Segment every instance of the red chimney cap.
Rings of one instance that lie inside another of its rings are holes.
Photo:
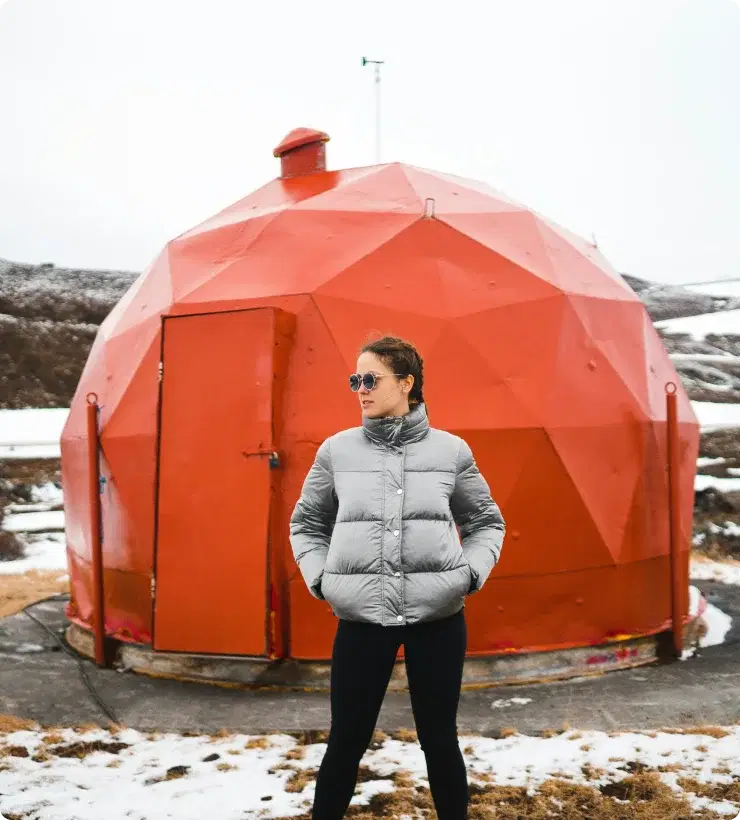
[[[298,148],[306,146],[315,143],[325,143],[329,141],[330,137],[324,132],[304,127],[300,127],[293,130],[285,137],[275,149],[273,153],[275,157],[280,157],[285,154]]]

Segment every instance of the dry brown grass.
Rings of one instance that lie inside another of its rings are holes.
[[[63,570],[47,571],[41,571],[33,570],[23,574],[13,575],[3,575],[2,590],[0,594],[0,619],[20,612],[25,606],[52,595],[69,591],[69,580],[58,580],[66,574]]]
[[[28,750],[25,746],[17,745],[4,745],[0,747],[0,758],[12,757],[27,758],[31,756]]]
[[[705,797],[717,802],[725,800],[733,803],[740,804],[740,782],[735,779],[732,783],[724,784],[707,784],[690,777],[682,777],[678,779],[678,783],[684,791],[693,793],[700,797]]]
[[[285,792],[294,793],[302,792],[308,784],[316,779],[317,770],[313,769],[302,769],[295,772],[285,785]]]
[[[392,732],[390,736],[392,739],[400,742],[413,743],[418,743],[418,736],[415,730],[402,728]]]
[[[244,749],[267,749],[270,747],[270,743],[268,739],[264,737],[257,737],[255,738],[250,738],[245,745]]]
[[[39,729],[39,725],[34,721],[12,715],[0,714],[0,734],[12,733],[19,731],[34,731]]]
[[[405,770],[397,770],[391,775],[391,779],[397,789],[409,789],[414,788],[415,784],[410,773]]]
[[[64,737],[60,733],[56,732],[51,732],[44,734],[41,738],[41,742],[48,745],[50,744],[54,745],[58,744],[62,744],[64,741]]]
[[[719,820],[723,816],[709,810],[694,809],[686,798],[677,795],[661,781],[657,772],[643,772],[600,787],[552,778],[545,782],[531,795],[525,786],[509,786],[475,782],[470,784],[469,820]],[[414,817],[434,817],[431,795],[428,789],[421,787],[413,788],[413,782],[407,773],[400,771],[393,776],[396,791],[374,795],[366,806],[351,806],[345,816],[354,820],[375,820],[379,818],[398,818],[405,814]],[[715,800],[740,800],[740,784],[708,785],[686,778],[684,789]],[[303,791],[307,779],[296,777],[292,791]],[[309,815],[302,815],[300,820],[308,820]],[[476,774],[476,782],[485,779]]]
[[[361,783],[382,780],[392,780],[392,775],[382,775],[364,765],[361,765],[358,770],[357,783]]]
[[[119,754],[122,750],[130,748],[130,744],[115,741],[113,742],[108,742],[101,740],[94,741],[76,741],[71,743],[52,746],[48,748],[48,753],[54,756],[64,758],[73,758],[82,759],[95,752],[102,752],[114,754]]]
[[[222,762],[216,765],[216,769],[223,772],[236,770],[238,767],[233,765],[226,762]]]
[[[518,730],[514,727],[503,727],[499,732],[499,737],[503,739],[504,738],[512,737],[518,735]]]
[[[369,749],[374,751],[380,749],[383,745],[390,737],[384,732],[380,730],[375,730],[373,734],[372,739],[369,745]]]
[[[300,760],[304,759],[305,755],[306,747],[304,746],[297,746],[285,753],[285,758],[288,760]]]
[[[712,737],[718,739],[729,736],[731,732],[720,726],[706,725],[684,728],[663,728],[660,730],[662,733],[687,735],[703,735]]]

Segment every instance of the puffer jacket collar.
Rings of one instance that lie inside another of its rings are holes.
[[[422,402],[411,409],[409,413],[402,416],[374,418],[363,417],[362,422],[363,431],[368,438],[375,443],[385,446],[400,448],[409,443],[418,441],[425,437],[430,428],[425,404]]]

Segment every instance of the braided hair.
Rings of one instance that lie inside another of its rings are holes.
[[[423,391],[423,359],[414,345],[410,342],[395,336],[386,335],[361,347],[360,353],[369,352],[377,355],[390,370],[402,378],[410,375],[414,377],[413,385],[409,395],[409,405],[413,407],[424,402]]]

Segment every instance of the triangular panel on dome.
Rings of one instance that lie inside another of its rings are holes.
[[[180,235],[174,242],[191,239],[200,234],[216,231],[226,226],[237,224],[260,217],[273,215],[300,204],[306,200],[320,196],[325,192],[347,185],[373,172],[374,169],[352,169],[343,171],[332,171],[302,176],[298,178],[273,180],[250,194],[225,208],[221,211]]]
[[[280,212],[273,213],[252,218],[170,243],[169,248],[170,266],[175,302],[192,301],[192,295],[204,284],[219,276],[221,272],[247,255],[251,247],[266,228],[270,225]]]
[[[402,165],[404,174],[422,202],[432,198],[431,206],[435,215],[443,216],[449,214],[498,214],[503,212],[524,211],[523,206],[515,202],[502,193],[488,186],[449,174],[443,174],[430,170],[413,166]]]
[[[170,278],[169,263],[166,247],[146,272],[138,277],[111,312],[101,326],[99,333],[100,339],[107,339],[167,310],[173,301],[172,282]]]
[[[550,381],[543,390],[543,406],[548,407],[546,427],[600,426],[606,424],[631,423],[633,419],[644,420],[644,411],[638,399],[616,371],[601,348],[583,326],[579,315],[572,306],[568,296],[564,296],[566,308],[559,338],[556,343],[557,359]]]
[[[414,312],[414,305],[399,304],[397,308],[384,307],[373,312],[368,306],[349,299],[340,299],[317,292],[313,298],[339,351],[346,352],[347,375],[355,369],[357,356],[361,347],[370,341],[383,335],[401,335],[412,342],[422,351],[432,346],[445,326],[444,319]],[[357,318],[366,315],[365,319]]]
[[[603,541],[616,561],[620,559],[620,553],[633,499],[635,486],[641,482],[645,461],[643,430],[646,423],[638,419],[626,419],[620,423],[600,426],[559,427],[546,430],[567,472],[578,487],[586,509],[598,528]]]
[[[497,570],[501,577],[516,576],[545,576],[595,567],[611,566],[616,562],[591,516],[573,476],[566,471],[562,461],[549,437],[544,432],[530,451],[527,467],[521,472],[519,480],[509,493],[506,501],[505,518],[512,523],[508,528],[504,549],[508,554]]]
[[[563,324],[569,319],[566,298],[556,291],[552,296],[507,304],[494,309],[461,317],[454,322],[462,335],[478,350],[486,356],[491,370],[505,383],[523,406],[528,408],[527,417],[533,419],[537,426],[546,424],[548,405],[544,395],[558,368],[558,346]]]
[[[106,426],[111,418],[115,414],[124,394],[129,393],[140,384],[141,391],[149,397],[152,405],[156,405],[156,396],[151,396],[152,382],[156,383],[160,349],[159,335],[161,326],[160,316],[153,316],[138,325],[116,334],[105,342],[104,353],[105,381],[100,390],[101,423]],[[138,417],[138,413],[134,412],[131,416]]]
[[[472,429],[456,428],[452,431],[463,438],[472,449],[476,462],[487,481],[494,497],[499,506],[506,507],[510,496],[516,487],[523,473],[532,466],[531,458],[537,448],[541,447],[546,434],[540,427],[492,427],[488,429]],[[509,520],[510,529],[516,531],[516,521]],[[433,412],[434,402],[431,406]]]
[[[645,347],[643,335],[644,316],[646,309],[641,301],[614,299],[597,299],[576,295],[569,295],[569,304],[578,315],[587,333],[631,392],[647,417],[651,414],[647,392],[647,371],[645,363]]]
[[[366,168],[364,173],[348,178],[341,184],[304,200],[296,206],[296,210],[386,212],[420,216],[424,210],[424,204],[404,173],[404,165],[394,164]]]
[[[512,211],[493,214],[467,213],[454,213],[441,215],[437,218],[499,255],[509,260],[520,268],[526,270],[546,283],[559,289],[560,285],[554,273],[552,264],[546,251],[544,240],[538,230],[536,218],[530,211]]]
[[[540,219],[537,224],[550,260],[556,283],[567,293],[580,294],[602,298],[630,298],[635,300],[639,298],[621,277],[615,276],[614,272],[601,266],[597,257],[591,258],[583,249],[583,242],[580,249],[568,239],[565,235]]]
[[[509,308],[519,303],[540,300],[560,294],[555,287],[526,268],[522,268],[505,257],[495,253],[467,235],[441,222],[431,220],[437,227],[437,265],[449,316],[461,319],[486,311],[499,308]]]
[[[437,271],[436,256],[435,226],[431,221],[418,218],[398,233],[328,280],[316,289],[316,295],[327,296],[351,301],[358,305],[359,310],[372,310],[379,312],[390,309],[443,318],[446,314],[446,304]]]
[[[479,430],[538,427],[538,419],[496,372],[495,359],[490,352],[471,343],[464,334],[460,323],[443,325],[435,341],[425,349],[430,364],[425,367],[425,388],[431,407],[436,404],[443,408],[435,414],[435,424],[450,430]]]
[[[418,217],[402,214],[292,210],[279,214],[254,241],[245,257],[237,260],[189,294],[189,301],[211,301],[215,299],[254,298],[312,292],[340,272],[374,250],[404,229]]]

